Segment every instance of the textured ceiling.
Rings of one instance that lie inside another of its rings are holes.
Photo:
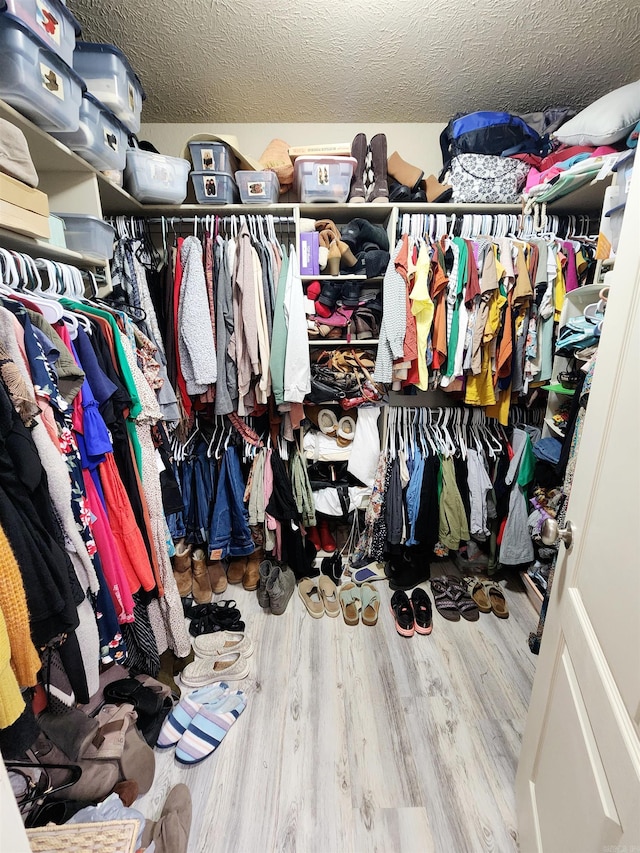
[[[360,122],[446,122],[455,112],[497,108],[523,113],[551,105],[582,107],[613,88],[640,78],[640,3],[636,0],[425,0],[344,0],[324,3],[299,0],[122,0],[68,0],[68,5],[82,23],[85,39],[115,43],[126,53],[141,78],[148,96],[143,115],[145,122]]]

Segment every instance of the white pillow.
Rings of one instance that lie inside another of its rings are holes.
[[[616,142],[627,136],[640,119],[640,80],[617,89],[598,99],[560,127],[553,136],[563,143],[571,145],[604,145]]]

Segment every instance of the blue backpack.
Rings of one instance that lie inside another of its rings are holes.
[[[456,115],[442,132],[440,136],[440,144],[443,161],[443,169],[440,176],[440,181],[448,169],[453,158],[459,154],[468,153],[503,156],[511,156],[522,153],[545,154],[549,147],[549,141],[547,136],[542,137],[519,116],[504,112],[491,112],[487,111]]]

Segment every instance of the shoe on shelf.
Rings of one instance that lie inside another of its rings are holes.
[[[307,537],[316,550],[317,551],[322,550],[322,546],[318,526],[307,527]]]
[[[387,140],[385,134],[376,134],[370,141],[369,146],[371,157],[374,179],[374,183],[368,196],[367,201],[373,203],[389,203],[389,194],[387,178]]]
[[[411,604],[414,612],[415,628],[416,632],[422,635],[429,635],[432,631],[432,609],[431,602],[428,595],[424,589],[420,587],[416,587],[411,594]]]
[[[392,596],[390,606],[391,612],[394,619],[397,633],[401,636],[409,638],[413,636],[415,632],[415,621],[414,612],[411,606],[411,602],[405,592],[401,590],[397,590]]]
[[[359,204],[364,203],[366,194],[364,180],[366,165],[367,147],[367,141],[365,133],[359,133],[354,138],[351,145],[351,155],[356,161],[348,200],[350,204]]]
[[[321,545],[321,549],[327,553],[331,553],[335,552],[337,546],[334,538],[329,528],[328,520],[322,518],[317,525]]]

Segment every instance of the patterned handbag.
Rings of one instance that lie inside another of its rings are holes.
[[[453,201],[459,203],[517,203],[531,166],[513,158],[468,153],[456,156],[452,159],[448,181],[453,188]]]

